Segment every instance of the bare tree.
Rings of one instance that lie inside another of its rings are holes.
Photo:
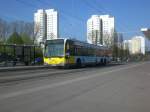
[[[55,38],[54,32],[53,34],[51,31],[50,36],[50,38],[53,39]]]
[[[8,34],[7,30],[8,26],[7,28],[7,22],[1,19],[0,20],[0,41],[5,41],[7,36],[7,32]]]
[[[19,21],[15,21],[9,22],[2,19],[0,19],[0,41],[4,41],[8,39],[6,38],[9,37],[12,33],[17,32],[19,34],[20,34],[24,33],[30,37],[33,37],[34,27],[32,26],[34,26],[32,22]]]
[[[13,33],[11,32],[16,32],[20,34],[22,33],[26,33],[27,35],[31,36],[33,32],[33,23],[31,22],[18,21],[14,21],[10,23],[9,24],[9,29],[10,27],[9,32]]]
[[[40,24],[38,23],[34,23],[34,28],[33,37],[33,41],[34,45],[36,42],[34,41],[38,41],[36,40],[39,35],[40,29]]]
[[[111,47],[113,44],[114,36],[113,35],[108,33],[104,33],[103,36],[103,42],[105,46]]]

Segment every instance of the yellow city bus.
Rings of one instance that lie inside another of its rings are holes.
[[[54,66],[67,67],[74,66],[79,67],[89,65],[93,65],[104,64],[104,65],[110,62],[111,61],[112,53],[110,49],[106,47],[102,46],[99,46],[76,40],[72,39],[55,39],[53,40],[47,40],[45,44],[44,57],[44,64],[47,65]]]

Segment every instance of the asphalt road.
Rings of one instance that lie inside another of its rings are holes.
[[[150,110],[150,62],[142,62],[140,63],[135,63],[115,66],[97,67],[68,70],[46,69],[42,70],[13,72],[7,73],[8,76],[15,75],[22,75],[29,74],[27,75],[40,74],[49,74],[44,77],[30,78],[32,79],[16,81],[5,83],[0,83],[0,112],[149,112]],[[4,74],[2,75],[0,77],[4,77]],[[54,73],[59,71],[59,73]]]

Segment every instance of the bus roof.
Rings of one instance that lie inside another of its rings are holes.
[[[55,40],[64,40],[66,43],[67,40],[72,41],[73,41],[75,45],[85,46],[90,47],[98,48],[105,49],[110,49],[106,46],[98,44],[100,45],[91,44],[83,41],[82,41],[75,39],[61,38],[57,38],[59,39],[52,39]],[[50,40],[45,40],[48,41],[52,41]]]

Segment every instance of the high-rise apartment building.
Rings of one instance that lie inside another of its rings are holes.
[[[36,37],[35,36],[36,40],[36,41],[39,45],[42,41],[43,42],[46,40],[54,39],[58,38],[58,34],[59,36],[58,31],[59,33],[58,28],[59,30],[58,26],[59,28],[58,17],[58,12],[53,9],[43,10],[44,9],[39,9],[34,15],[34,33]]]
[[[123,48],[130,51],[128,52],[131,54],[145,54],[145,38],[141,36],[136,36],[134,37],[130,40],[125,40],[123,43]]]
[[[144,37],[140,36],[136,36],[132,38],[131,43],[132,48],[131,53],[134,54],[139,54],[137,53],[145,54],[145,41]]]
[[[114,18],[114,17],[109,15],[100,15],[100,17],[102,21],[103,27],[103,31],[102,29],[103,33],[103,44],[106,45],[112,45],[114,41],[114,31],[115,27],[114,29],[115,25],[114,21],[115,23]]]
[[[39,9],[35,14],[34,12],[34,34],[35,38],[34,36],[36,43],[44,42],[42,41],[45,39],[46,35],[46,18],[45,11],[43,9]]]
[[[47,11],[46,9],[46,14],[47,22],[46,20],[47,24],[47,29],[46,27],[47,31],[47,37],[46,35],[47,39],[47,40],[56,39],[58,38],[58,31],[59,33],[58,26],[58,12],[53,9],[48,9]]]
[[[102,35],[102,22],[98,15],[92,15],[92,16],[89,20],[88,18],[87,25],[87,42],[93,44],[103,44]]]
[[[111,45],[114,40],[113,38],[114,32],[114,17],[113,17],[109,15],[92,15],[91,18],[88,19],[87,24],[87,42],[95,44],[95,43],[105,45],[109,45],[107,46]]]

